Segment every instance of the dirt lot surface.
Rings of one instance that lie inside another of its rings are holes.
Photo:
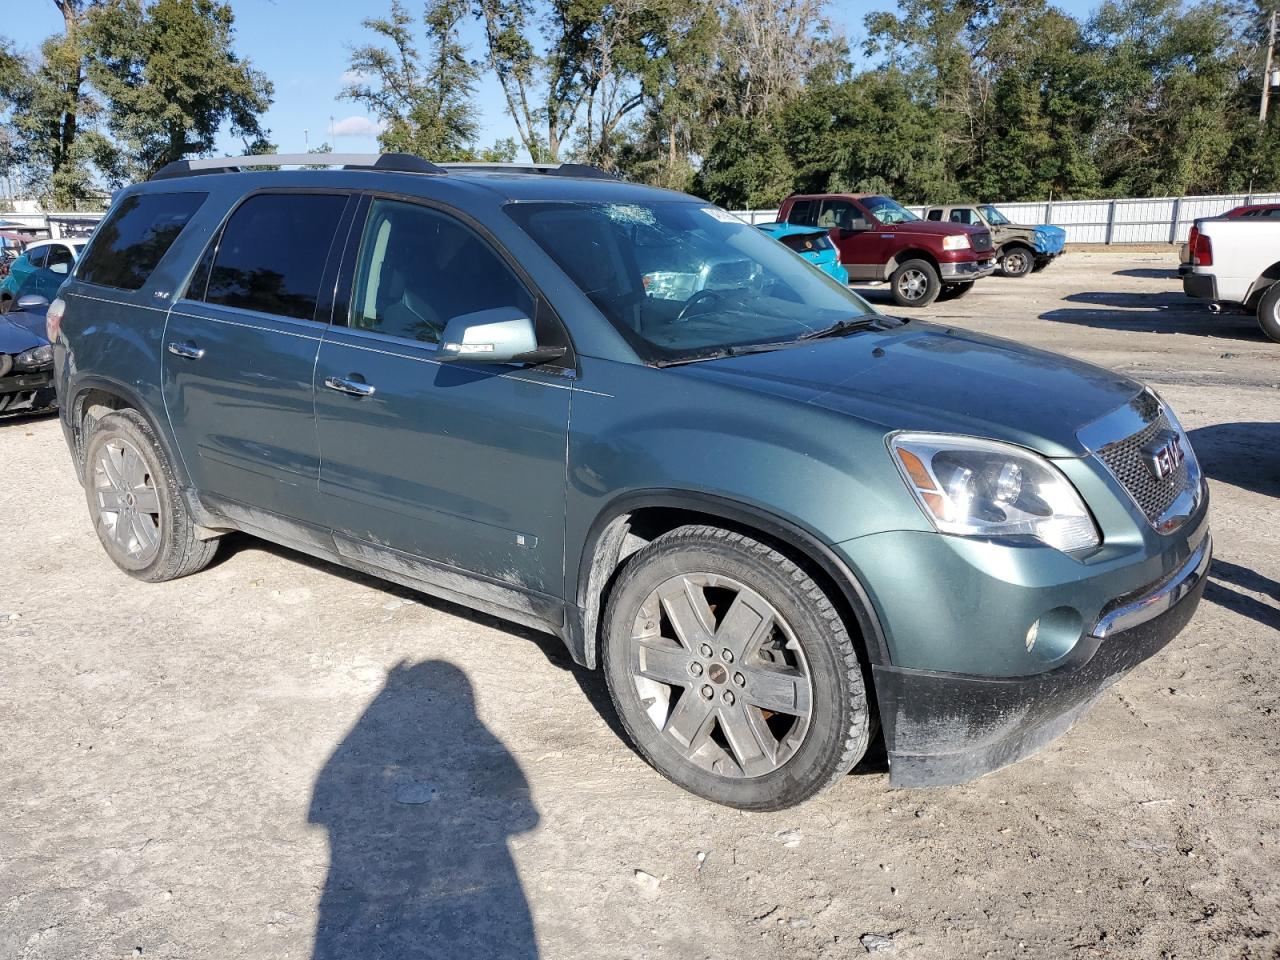
[[[1183,299],[1169,254],[1076,254],[1025,280],[988,279],[967,298],[928,310],[929,317],[1068,353],[1148,380],[1178,409],[1211,478],[1217,555],[1205,601],[1190,627],[1161,654],[1113,687],[1075,729],[1034,758],[960,789],[890,791],[882,763],[870,763],[813,802],[779,815],[745,815],[686,795],[653,772],[622,740],[600,680],[571,666],[557,641],[250,540],[233,538],[208,572],[162,586],[141,585],[116,571],[95,541],[55,418],[0,424],[0,958],[596,958],[1079,957],[1280,957],[1280,572],[1276,528],[1280,475],[1280,344],[1264,343],[1251,317],[1213,317]]]

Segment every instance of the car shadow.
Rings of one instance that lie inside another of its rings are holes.
[[[1280,422],[1239,422],[1213,424],[1188,431],[1188,437],[1204,472],[1210,478],[1267,496],[1280,497]]]
[[[1063,298],[1066,302],[1086,305],[1081,307],[1057,308],[1039,314],[1041,320],[1114,331],[1180,334],[1210,338],[1267,342],[1252,315],[1244,312],[1210,313],[1205,305],[1191,300],[1181,293],[1167,292],[1144,293],[1120,291],[1095,291],[1073,294]]]
[[[507,842],[513,836],[533,829],[540,819],[516,760],[478,718],[471,686],[463,671],[444,660],[394,666],[384,685],[328,759],[316,780],[307,819],[327,830],[331,862],[319,904],[313,960],[348,960],[353,957],[420,958],[496,957],[532,960],[538,953],[531,912]]]
[[[1178,279],[1178,268],[1133,268],[1113,271],[1113,275],[1117,276],[1148,279]]]
[[[1204,598],[1210,601],[1273,630],[1280,631],[1280,608],[1259,600],[1248,594],[1257,592],[1280,603],[1280,584],[1248,568],[1215,558],[1209,570],[1209,582],[1205,587]]]
[[[0,413],[0,428],[27,425],[43,420],[54,419],[58,413],[57,407],[51,409],[32,412]]]

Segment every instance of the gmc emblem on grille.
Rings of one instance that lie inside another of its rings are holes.
[[[1142,451],[1148,469],[1157,480],[1167,480],[1173,477],[1183,462],[1185,455],[1177,434],[1170,431],[1166,431],[1157,436],[1154,441]]]

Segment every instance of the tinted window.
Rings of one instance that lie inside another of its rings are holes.
[[[183,192],[134,195],[123,200],[98,228],[86,256],[77,272],[78,278],[84,282],[130,290],[140,289],[208,194]]]
[[[289,194],[251,196],[233,213],[218,242],[204,298],[206,302],[300,319],[314,319],[320,283],[336,228],[347,199],[342,195]]]
[[[805,199],[795,201],[788,214],[788,222],[806,225],[814,225],[816,203],[812,200]]]
[[[814,234],[798,234],[781,237],[781,242],[786,246],[799,253],[815,253],[828,249],[832,246],[830,240],[825,234],[816,233]]]
[[[44,268],[49,251],[49,246],[42,246],[30,251],[27,256],[28,261],[33,267],[40,268]]]
[[[59,244],[49,247],[49,254],[45,264],[45,268],[64,276],[69,273],[74,263],[74,258],[72,252],[68,247]]]
[[[941,221],[942,212],[940,208],[935,208],[928,211],[927,219],[931,221]]]
[[[974,219],[973,215],[973,211],[967,208],[953,209],[950,214],[950,222],[964,224],[972,224]]]
[[[362,242],[351,301],[350,326],[393,336],[436,343],[449,319],[464,314],[499,307],[516,307],[532,319],[535,310],[532,296],[488,244],[466,226],[451,217],[422,206],[379,199],[372,206]]]

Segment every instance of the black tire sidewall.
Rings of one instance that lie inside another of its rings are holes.
[[[186,520],[185,505],[164,451],[144,419],[130,411],[118,411],[102,417],[94,426],[85,447],[84,484],[86,498],[95,532],[106,553],[118,567],[131,576],[144,581],[164,580],[172,575],[168,572],[182,560],[178,532],[175,527]],[[94,488],[94,464],[100,447],[115,436],[120,436],[136,448],[146,463],[156,487],[160,509],[159,518],[160,547],[148,563],[133,562],[105,537],[99,520]]]
[[[799,584],[813,581],[791,579],[763,552],[737,549],[709,538],[697,543],[658,540],[629,563],[611,593],[603,624],[603,665],[608,687],[622,722],[642,755],[661,773],[688,791],[718,803],[749,810],[781,809],[809,798],[842,774],[865,752],[869,723],[865,688],[859,671],[847,669],[829,625]],[[813,705],[808,733],[796,754],[779,769],[754,779],[732,779],[703,770],[686,760],[649,719],[642,706],[629,669],[629,646],[632,626],[640,605],[658,585],[673,577],[696,571],[724,575],[749,585],[768,599],[788,622],[801,645],[810,671]],[[851,727],[856,731],[860,723],[863,741],[852,762],[845,762]]]
[[[908,307],[926,307],[936,300],[941,290],[941,280],[938,270],[928,261],[917,259],[913,259],[900,264],[892,273],[890,277],[890,287],[893,298],[899,306]],[[923,296],[915,300],[909,300],[901,297],[898,291],[898,280],[902,274],[912,269],[919,270],[924,273],[927,279],[926,291]]]
[[[1257,311],[1257,317],[1260,329],[1272,341],[1280,342],[1280,282],[1275,282],[1267,289],[1259,303]]]

